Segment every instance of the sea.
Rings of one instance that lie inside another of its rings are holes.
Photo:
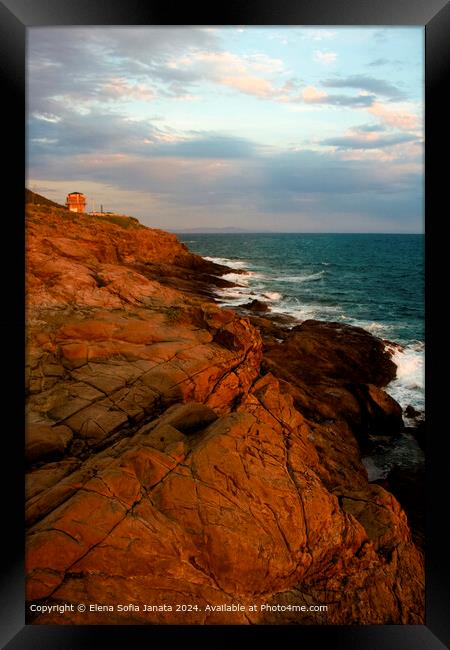
[[[331,234],[267,233],[197,234],[178,234],[179,239],[193,252],[215,262],[226,265],[234,270],[223,277],[239,285],[217,290],[217,299],[224,306],[236,307],[254,299],[262,300],[269,304],[272,313],[288,314],[301,322],[308,319],[326,320],[360,326],[385,341],[397,366],[397,377],[385,389],[405,409],[409,404],[424,416],[425,409],[424,386],[424,234]],[[372,476],[387,473],[382,469],[372,469]],[[391,346],[389,342],[399,344],[400,348]]]

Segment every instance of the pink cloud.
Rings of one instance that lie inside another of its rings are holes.
[[[189,68],[196,71],[200,76],[243,93],[259,97],[276,97],[280,91],[272,84],[271,76],[283,70],[283,63],[278,59],[273,59],[265,55],[257,54],[245,57],[226,52],[195,52],[170,62],[168,66],[174,69],[181,68]]]
[[[136,83],[132,84],[121,78],[114,78],[108,83],[104,85],[102,89],[104,93],[115,99],[127,98],[131,98],[143,101],[150,101],[155,98],[155,94],[152,89],[145,85]]]
[[[388,108],[380,102],[375,102],[368,110],[368,112],[377,117],[383,122],[390,126],[392,126],[404,130],[414,130],[420,126],[419,118],[406,110],[393,110]]]
[[[327,93],[323,91],[320,91],[313,86],[307,86],[303,89],[302,94],[303,100],[307,103],[318,103],[322,102],[327,97]]]
[[[271,83],[267,80],[260,77],[247,75],[240,75],[236,76],[230,76],[220,79],[221,83],[247,94],[263,97],[274,96],[275,91]]]

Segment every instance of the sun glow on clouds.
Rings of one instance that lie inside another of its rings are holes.
[[[38,184],[45,178],[45,187],[55,186],[61,195],[48,197],[61,201],[74,184],[101,196],[106,187],[109,210],[131,210],[150,225],[157,225],[195,227],[199,225],[241,226],[245,214],[246,227],[293,230],[299,222],[311,230],[338,230],[344,209],[347,221],[365,215],[364,229],[386,228],[385,202],[392,204],[391,229],[402,219],[402,230],[422,227],[421,187],[423,142],[422,92],[423,86],[422,29],[258,28],[241,26],[237,28],[31,28],[28,66],[29,84],[29,108],[28,175]],[[373,60],[384,62],[374,72]]]
[[[153,90],[147,86],[138,83],[134,84],[129,83],[127,80],[120,78],[114,78],[104,85],[102,89],[104,93],[112,99],[117,98],[128,99],[126,100],[135,99],[145,101],[150,101],[155,98],[155,94]]]
[[[317,90],[314,86],[308,86],[303,89],[302,94],[303,100],[307,103],[315,103],[320,102],[328,97],[326,92]]]
[[[416,129],[420,127],[421,122],[418,116],[413,114],[403,107],[397,110],[388,108],[385,104],[378,102],[368,109],[371,114],[379,118],[383,122],[393,127],[403,130],[409,130]]]
[[[261,97],[273,97],[277,92],[271,81],[263,76],[265,74],[274,75],[283,70],[283,62],[279,59],[273,59],[261,54],[251,55],[244,57],[227,52],[197,52],[169,62],[168,65],[171,69],[192,70],[204,79],[226,86],[244,93]]]

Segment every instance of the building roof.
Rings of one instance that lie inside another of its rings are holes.
[[[82,195],[82,193],[78,192],[72,192],[68,194],[68,196],[75,195]]]

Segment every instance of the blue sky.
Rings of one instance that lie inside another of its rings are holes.
[[[240,27],[213,28],[81,27],[28,29],[28,91],[27,186],[61,203],[70,190],[87,194],[89,210],[103,203],[104,209],[138,216],[146,225],[171,229],[232,226],[255,230],[322,232],[423,232],[423,171],[424,28],[276,27]]]

